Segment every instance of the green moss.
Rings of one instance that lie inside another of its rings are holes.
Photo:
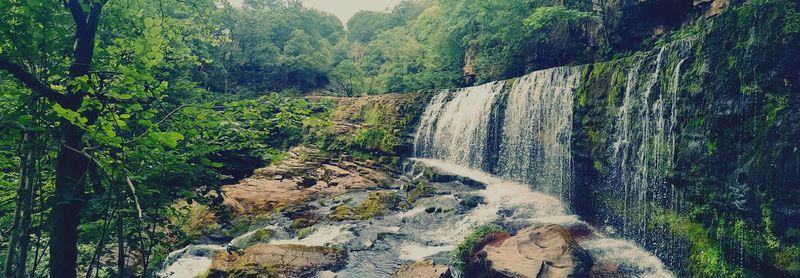
[[[434,190],[427,182],[423,181],[418,181],[413,183],[409,183],[406,188],[406,198],[410,203],[414,203],[418,200],[422,198],[432,196]]]
[[[594,169],[601,173],[604,172],[604,166],[602,162],[598,160],[595,160],[593,163],[593,165]]]
[[[363,110],[362,109],[362,114],[361,116],[365,125],[370,126],[376,126],[380,124],[381,122],[381,114],[379,110],[374,107],[370,107]]]
[[[489,234],[497,232],[506,232],[499,226],[492,224],[481,226],[472,231],[472,233],[462,240],[453,252],[454,264],[458,269],[463,270],[468,262],[468,257],[474,250],[479,242],[480,239]]]
[[[298,219],[294,219],[290,225],[290,229],[291,229],[295,230],[309,227],[314,225],[317,221],[313,219],[305,218],[296,218]]]
[[[309,235],[314,231],[314,228],[312,227],[307,227],[296,231],[295,234],[295,235],[298,239],[302,239],[307,237]]]
[[[385,153],[392,153],[393,147],[401,142],[401,140],[391,132],[382,128],[368,128],[358,131],[354,137],[353,142],[359,149],[366,151],[379,151]]]
[[[680,235],[690,242],[691,246],[691,254],[689,257],[689,263],[690,271],[694,277],[746,277],[744,271],[739,267],[730,266],[725,260],[721,248],[709,238],[708,231],[700,225],[686,218],[673,213],[664,213],[656,218],[656,221],[667,226],[673,232]]]
[[[800,246],[796,245],[776,252],[775,257],[775,266],[779,269],[785,272],[790,273],[800,273]]]
[[[260,242],[268,242],[271,238],[274,233],[274,231],[269,229],[261,229],[263,230],[258,230],[252,237]]]
[[[386,191],[369,193],[368,198],[361,205],[353,207],[346,205],[341,205],[335,208],[333,212],[327,216],[330,219],[335,221],[352,220],[366,220],[374,217],[383,215],[384,211],[388,209],[400,206],[402,199],[394,192]]]

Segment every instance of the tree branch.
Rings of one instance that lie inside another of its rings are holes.
[[[80,32],[85,28],[86,22],[86,16],[79,1],[77,0],[63,0],[65,6],[69,9],[72,16],[76,24],[76,29]]]
[[[28,72],[18,64],[12,62],[8,57],[0,56],[0,68],[6,71],[37,94],[52,101],[63,105],[66,100],[66,96],[54,90],[44,83],[39,80],[32,74]]]

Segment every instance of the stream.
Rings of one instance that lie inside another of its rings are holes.
[[[609,227],[592,227],[571,213],[557,197],[544,193],[532,191],[530,186],[501,178],[476,170],[439,160],[425,159],[413,159],[406,164],[404,175],[396,181],[391,190],[402,190],[401,185],[414,180],[423,179],[422,168],[429,167],[440,173],[462,177],[486,185],[477,187],[471,182],[450,181],[429,183],[435,193],[431,196],[417,200],[412,207],[405,210],[391,211],[384,216],[366,220],[333,221],[325,220],[313,226],[313,232],[302,238],[291,238],[288,228],[292,220],[284,217],[273,219],[263,226],[241,235],[224,244],[191,245],[170,253],[162,270],[157,274],[161,277],[193,277],[204,274],[212,263],[211,257],[217,252],[223,252],[232,245],[242,249],[258,230],[269,229],[276,232],[269,244],[296,244],[310,246],[338,246],[348,251],[347,265],[335,272],[325,271],[318,273],[317,277],[389,277],[402,266],[421,260],[431,260],[438,264],[453,265],[451,251],[475,228],[487,224],[497,224],[512,232],[537,223],[551,223],[590,231],[596,236],[579,242],[581,246],[590,253],[596,263],[615,265],[617,272],[629,277],[675,277],[659,259],[630,241],[605,236],[615,231]],[[321,199],[308,204],[318,208],[314,213],[326,215],[346,200],[357,204],[365,199],[370,191],[357,191]]]

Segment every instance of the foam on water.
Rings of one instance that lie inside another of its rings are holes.
[[[636,277],[649,278],[655,278],[674,277],[674,274],[668,270],[661,260],[637,245],[629,241],[611,238],[600,238],[602,239],[590,240],[581,242],[581,246],[591,254],[596,262],[611,262],[617,265],[622,269]]]
[[[477,192],[485,198],[485,203],[468,212],[455,223],[444,223],[440,229],[427,233],[426,236],[438,241],[450,244],[457,244],[477,227],[494,222],[500,218],[499,212],[503,209],[509,210],[511,214],[507,220],[511,220],[533,224],[558,224],[566,227],[575,226],[586,226],[600,238],[583,241],[579,244],[592,255],[595,261],[602,262],[609,262],[619,266],[627,274],[632,274],[636,277],[646,277],[657,278],[674,276],[657,257],[630,241],[605,237],[601,232],[582,221],[576,215],[568,214],[562,202],[557,198],[547,194],[533,191],[526,185],[505,180],[480,171],[453,164],[445,161],[426,159],[414,159],[419,162],[443,172],[467,177],[486,184],[486,188]],[[421,252],[428,251],[423,255],[431,255],[432,250],[424,249],[429,247],[416,246],[410,245],[403,250],[412,250]],[[422,250],[413,250],[418,247]]]
[[[415,261],[420,261],[428,257],[439,253],[453,250],[454,246],[450,245],[438,246],[426,246],[414,243],[404,243],[400,249],[400,259],[404,260]]]

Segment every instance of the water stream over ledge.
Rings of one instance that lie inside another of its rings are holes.
[[[388,277],[403,265],[426,259],[442,264],[452,265],[451,251],[476,227],[492,223],[514,230],[540,223],[551,223],[590,231],[597,236],[579,242],[592,256],[596,262],[614,265],[620,272],[633,277],[673,277],[659,259],[629,241],[606,237],[599,231],[568,212],[563,203],[557,198],[546,193],[532,191],[529,186],[494,176],[481,171],[439,160],[423,159],[413,159],[403,179],[422,178],[414,169],[421,166],[433,168],[438,172],[467,178],[486,185],[484,189],[476,188],[458,181],[429,183],[436,190],[432,196],[418,200],[413,207],[368,220],[354,220],[338,222],[324,222],[316,225],[313,232],[302,239],[289,237],[287,231],[290,221],[286,219],[278,219],[262,228],[255,229],[232,240],[228,244],[210,245],[192,245],[171,253],[160,275],[164,277],[193,277],[205,273],[211,264],[211,258],[215,252],[226,252],[228,245],[241,246],[257,231],[263,229],[275,230],[277,237],[269,244],[297,244],[311,246],[338,246],[348,251],[348,262],[343,268],[335,272],[320,272],[319,277]],[[319,207],[318,212],[325,213],[333,209],[332,199],[363,198],[368,192],[358,191],[313,202]],[[462,200],[475,197],[483,199],[483,203],[473,207],[464,207]],[[398,184],[393,190],[401,191]]]

